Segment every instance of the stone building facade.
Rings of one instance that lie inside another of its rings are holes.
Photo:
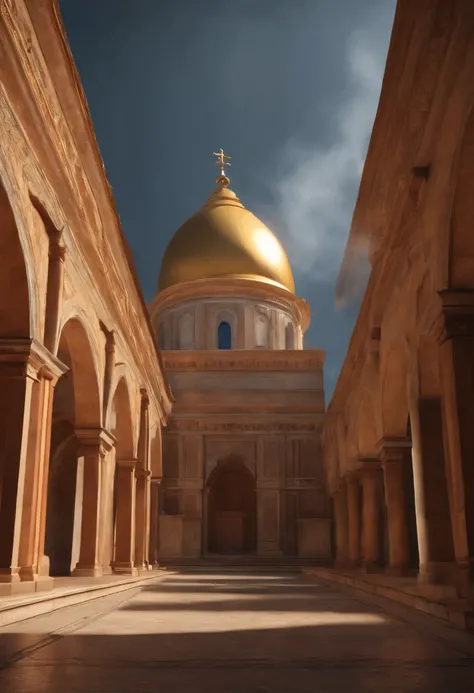
[[[309,323],[309,305],[294,295],[294,284],[287,258],[273,234],[246,209],[227,186],[229,180],[222,176],[216,189],[202,209],[178,230],[163,258],[158,293],[149,309],[162,351],[163,361],[175,401],[163,442],[163,476],[159,522],[159,551],[161,560],[190,560],[217,555],[244,554],[277,559],[284,556],[328,560],[330,556],[330,519],[321,457],[320,434],[324,414],[323,351],[303,350],[303,335]]]
[[[380,100],[338,288],[340,297],[347,296],[356,280],[362,252],[368,248],[371,272],[347,355],[326,418],[323,433],[327,482],[333,501],[336,530],[336,557],[338,566],[363,566],[368,570],[385,570],[394,575],[417,574],[421,586],[434,583],[444,587],[446,594],[474,600],[474,310],[474,4],[460,1],[399,0]]]
[[[156,526],[158,481],[161,477],[161,432],[170,410],[172,401],[147,313],[105,174],[78,75],[63,30],[57,2],[50,0],[9,0],[1,3],[0,26],[0,548],[0,594],[48,588],[54,575],[98,576],[112,572],[133,575],[152,566],[149,554],[150,518],[153,536]]]

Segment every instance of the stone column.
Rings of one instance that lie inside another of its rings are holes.
[[[135,545],[135,497],[136,472],[137,459],[130,460],[117,460],[117,507],[116,516],[115,557],[113,565],[114,573],[137,575],[137,570],[134,565]]]
[[[139,570],[147,570],[149,565],[150,516],[150,484],[151,472],[143,469],[136,469],[136,508],[135,531],[135,567]]]
[[[444,407],[445,451],[448,463],[448,477],[451,518],[455,554],[462,590],[469,590],[469,584],[474,581],[474,401],[473,393],[474,377],[474,290],[456,292],[440,291],[444,321],[444,329],[440,339],[439,355],[442,392],[442,399]]]
[[[100,552],[101,542],[101,528],[103,520],[101,506],[103,469],[106,455],[112,448],[115,442],[114,438],[104,429],[77,429],[76,434],[78,441],[78,456],[83,458],[83,499],[79,561],[72,574],[81,577],[100,576],[104,573]]]
[[[149,564],[152,569],[158,569],[159,565],[159,550],[158,543],[159,531],[158,527],[159,521],[159,495],[161,479],[152,477],[150,485],[150,522],[149,545]]]
[[[359,480],[356,474],[349,474],[346,478],[347,507],[348,527],[348,544],[349,562],[351,566],[358,566],[360,559],[360,529],[361,525],[360,516],[360,489]]]
[[[419,581],[429,583],[444,582],[453,571],[454,557],[443,445],[443,429],[440,400],[433,398],[419,398],[412,396],[410,400],[410,415],[412,439],[412,458],[419,559]]]
[[[411,442],[404,438],[385,438],[379,443],[384,479],[385,495],[387,511],[389,546],[389,565],[386,572],[395,575],[401,575],[406,571],[410,559],[405,487],[405,460],[406,450],[411,447]]]
[[[50,238],[49,261],[47,283],[47,301],[45,319],[44,342],[45,347],[52,353],[56,353],[59,333],[59,321],[61,313],[63,294],[64,270],[64,264],[66,249],[59,244],[59,239],[54,238]]]
[[[150,483],[151,471],[149,471],[150,457],[149,414],[149,398],[143,389],[140,419],[140,431],[138,449],[138,457],[136,473],[136,503],[135,526],[135,567],[139,570],[148,570],[148,556],[150,525]]]
[[[40,371],[47,363],[51,365],[51,376],[56,378],[67,369],[40,344],[33,339],[2,339],[0,343],[0,488],[0,582],[19,582],[20,548],[23,544],[22,558],[31,556],[33,538],[38,519],[37,498],[37,483],[38,465],[47,453],[45,449],[49,439],[50,418],[39,415],[43,412],[48,393],[41,385]],[[38,448],[39,441],[43,441],[44,445]],[[28,507],[24,511],[25,501]]]
[[[377,470],[378,461],[365,463],[361,470],[362,502],[362,524],[363,546],[363,564],[364,568],[368,573],[380,567],[381,559],[380,530],[380,490],[378,468]]]
[[[49,579],[49,563],[44,555],[50,452],[54,388],[60,376],[69,370],[45,349],[42,353],[43,365],[38,372],[38,381],[33,385],[31,411],[31,424],[29,430],[20,543],[19,554],[20,576],[22,581],[33,581],[40,578]]]
[[[343,482],[333,496],[334,506],[335,536],[336,550],[336,555],[335,566],[339,568],[347,567],[349,554],[348,547],[348,523],[346,486]]]

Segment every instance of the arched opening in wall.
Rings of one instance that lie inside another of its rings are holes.
[[[256,489],[254,476],[240,459],[233,456],[220,462],[211,474],[207,483],[208,489],[208,506],[207,510],[208,524],[208,549],[210,553],[227,554],[234,554],[251,553],[256,551],[257,534]]]
[[[285,350],[295,350],[295,332],[294,327],[292,323],[287,323],[285,330]]]
[[[133,569],[134,555],[134,519],[135,487],[136,483],[135,474],[136,459],[134,450],[132,413],[129,389],[125,377],[122,377],[115,390],[110,417],[110,429],[117,441],[115,451],[115,464],[111,472],[111,479],[112,499],[107,499],[106,503],[108,519],[107,523],[111,529],[110,543],[104,548],[104,555],[110,557],[110,564],[116,572],[128,572]]]
[[[13,212],[6,191],[0,181],[0,264],[1,268],[0,277],[0,338],[13,337],[18,338],[30,336],[31,329],[30,324],[30,303],[25,260]]]
[[[78,440],[81,430],[99,428],[101,424],[100,395],[97,375],[91,346],[83,324],[75,318],[68,321],[63,328],[59,339],[58,358],[71,369],[59,379],[55,389],[53,404],[51,446],[48,481],[45,550],[49,563],[50,574],[54,576],[69,575],[79,561],[82,517],[83,485],[83,460]]]
[[[19,460],[21,455],[26,392],[26,378],[12,378],[12,369],[7,362],[0,364],[0,442],[2,453],[0,457],[0,525],[1,529],[0,548],[0,568],[10,570],[11,564],[17,507],[17,496],[19,476]],[[11,338],[28,339],[32,332],[30,321],[31,313],[34,317],[34,296],[30,299],[26,264],[17,224],[6,192],[0,180],[0,340]]]
[[[232,329],[230,324],[226,321],[221,321],[218,326],[217,335],[218,349],[223,350],[227,350],[232,348]]]

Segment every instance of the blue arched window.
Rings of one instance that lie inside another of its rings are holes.
[[[228,322],[222,321],[218,326],[217,336],[218,338],[218,349],[231,349],[232,343],[232,336],[231,327]]]

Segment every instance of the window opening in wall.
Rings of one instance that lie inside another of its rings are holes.
[[[232,338],[231,327],[229,323],[225,321],[221,321],[218,327],[218,331],[217,335],[218,339],[218,349],[231,349],[232,345]]]

